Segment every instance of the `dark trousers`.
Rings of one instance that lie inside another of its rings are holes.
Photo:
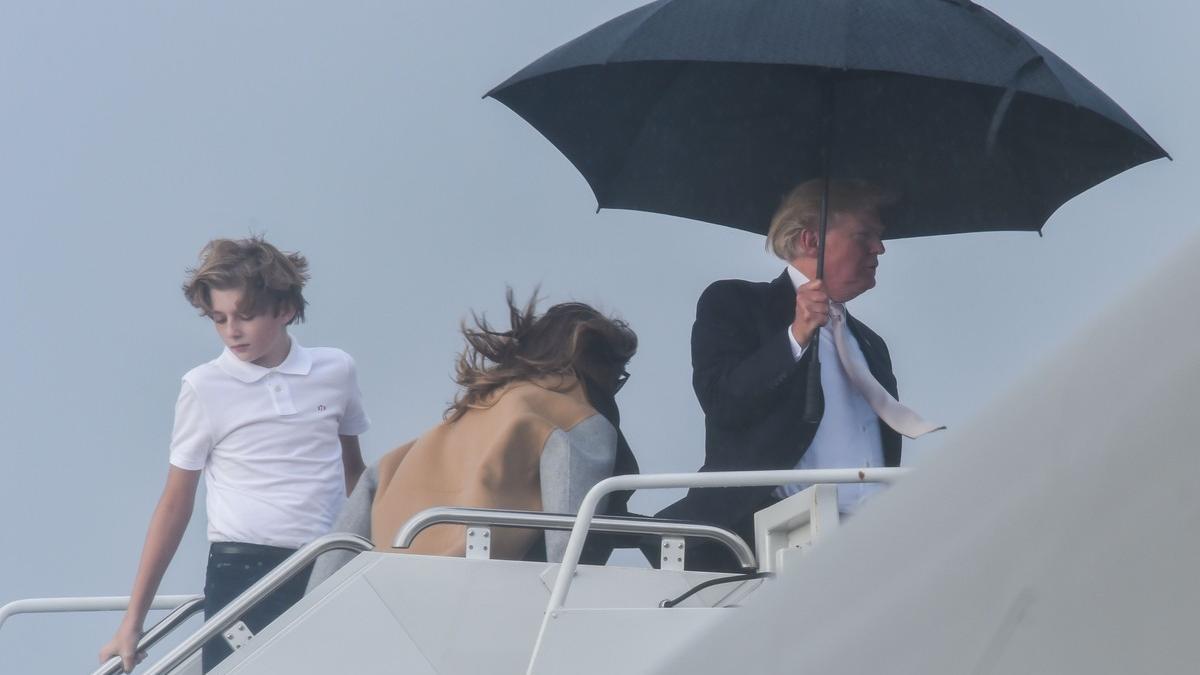
[[[204,588],[206,620],[277,566],[295,551],[291,549],[262,545],[226,542],[214,542],[210,547]],[[295,575],[286,583],[242,615],[241,619],[254,634],[259,632],[294,604],[303,596],[311,569],[311,565]],[[203,671],[207,673],[233,652],[222,636],[218,636],[203,645],[202,661]]]

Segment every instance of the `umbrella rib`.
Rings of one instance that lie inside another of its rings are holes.
[[[999,130],[1022,80],[1029,71],[1045,61],[1042,56],[1036,54],[1017,68],[1010,80],[995,110],[986,136],[985,149],[986,154],[992,155]]]
[[[612,64],[618,53],[624,50],[628,43],[634,36],[638,32],[652,19],[660,13],[667,5],[671,4],[674,0],[660,0],[659,5],[640,19],[635,26],[631,27],[625,35],[604,60],[603,65],[607,65]]]

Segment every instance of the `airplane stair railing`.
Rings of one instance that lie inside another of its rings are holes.
[[[772,486],[791,484],[820,484],[891,483],[900,479],[910,470],[901,468],[781,470],[619,475],[602,480],[590,489],[581,504],[542,620],[542,624],[533,648],[527,673],[533,674],[550,623],[563,607],[578,566],[588,530],[603,499],[613,492],[643,489]]]
[[[34,598],[12,601],[0,607],[0,628],[9,617],[21,614],[89,612],[106,611],[123,611],[127,609],[130,600],[130,596],[84,596],[76,597]],[[202,600],[204,596],[190,595],[163,595],[154,597],[150,606],[151,610],[174,609],[185,603],[198,598]]]
[[[393,542],[393,548],[407,548],[421,531],[436,524],[457,524],[469,526],[466,532],[466,558],[489,558],[490,528],[495,527],[511,527],[547,530],[571,530],[576,525],[577,515],[514,510],[450,507],[434,507],[420,512],[407,521],[397,534]],[[684,537],[708,539],[722,544],[733,553],[743,568],[752,570],[757,565],[752,549],[740,536],[726,529],[708,524],[643,517],[605,516],[591,518],[588,530],[594,532],[658,536],[662,538],[660,562],[662,569],[683,569]]]
[[[359,552],[371,550],[374,544],[361,536],[344,533],[333,533],[319,538],[301,548],[211,617],[192,634],[148,669],[145,675],[164,675],[172,671],[190,657],[210,639],[216,638],[239,621],[240,616],[301,571],[323,553],[334,550],[349,550]]]
[[[137,645],[137,652],[145,652],[188,619],[204,609],[204,596],[195,596],[180,605],[143,634]],[[99,668],[92,675],[113,675],[122,672],[121,657],[112,657]]]
[[[9,617],[21,614],[63,613],[110,611],[124,611],[129,607],[130,596],[84,596],[78,597],[35,598],[13,601],[0,608],[0,627]],[[160,595],[152,599],[149,609],[153,610],[172,609],[170,613],[150,628],[138,642],[138,651],[145,651],[187,620],[203,609],[204,597],[200,595]],[[121,671],[120,657],[115,657],[95,671],[95,675],[110,675]]]

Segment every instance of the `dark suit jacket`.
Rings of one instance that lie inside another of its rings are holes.
[[[699,298],[692,336],[693,386],[706,418],[705,462],[700,471],[793,469],[809,447],[818,424],[804,421],[807,375],[815,350],[807,350],[799,361],[794,360],[786,331],[794,319],[795,292],[787,271],[770,283],[727,280],[712,283]],[[684,498],[657,514],[661,517],[703,521],[731,528],[753,544],[753,513],[774,502],[774,486],[761,487],[692,489]],[[872,374],[894,397],[898,393],[885,341],[859,321],[847,314],[849,328],[858,342]],[[735,569],[732,557],[713,545],[688,545],[689,569]],[[885,465],[900,465],[901,436],[881,422],[881,436]]]

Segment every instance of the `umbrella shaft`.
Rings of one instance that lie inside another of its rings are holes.
[[[816,272],[816,279],[823,279],[824,273],[824,257],[828,220],[828,209],[830,178],[828,172],[828,160],[823,161],[825,165],[820,214],[818,236],[818,250]]]
[[[823,135],[821,147],[821,156],[823,183],[818,232],[818,245],[816,275],[817,280],[824,278],[824,257],[829,211],[829,198],[834,131],[835,99],[834,93],[835,81],[833,74],[828,74],[824,79],[822,88],[823,104]],[[821,392],[819,349],[819,331],[814,331],[808,348],[812,351],[812,359],[807,373],[805,407],[802,418],[809,423],[819,423],[822,416],[822,407],[818,402]]]
[[[823,279],[824,273],[824,255],[829,213],[829,195],[831,176],[834,133],[835,99],[835,77],[830,73],[823,78],[822,97],[824,101],[823,110],[823,137],[821,147],[821,158],[823,181],[818,236],[818,250],[816,272],[816,279]]]

